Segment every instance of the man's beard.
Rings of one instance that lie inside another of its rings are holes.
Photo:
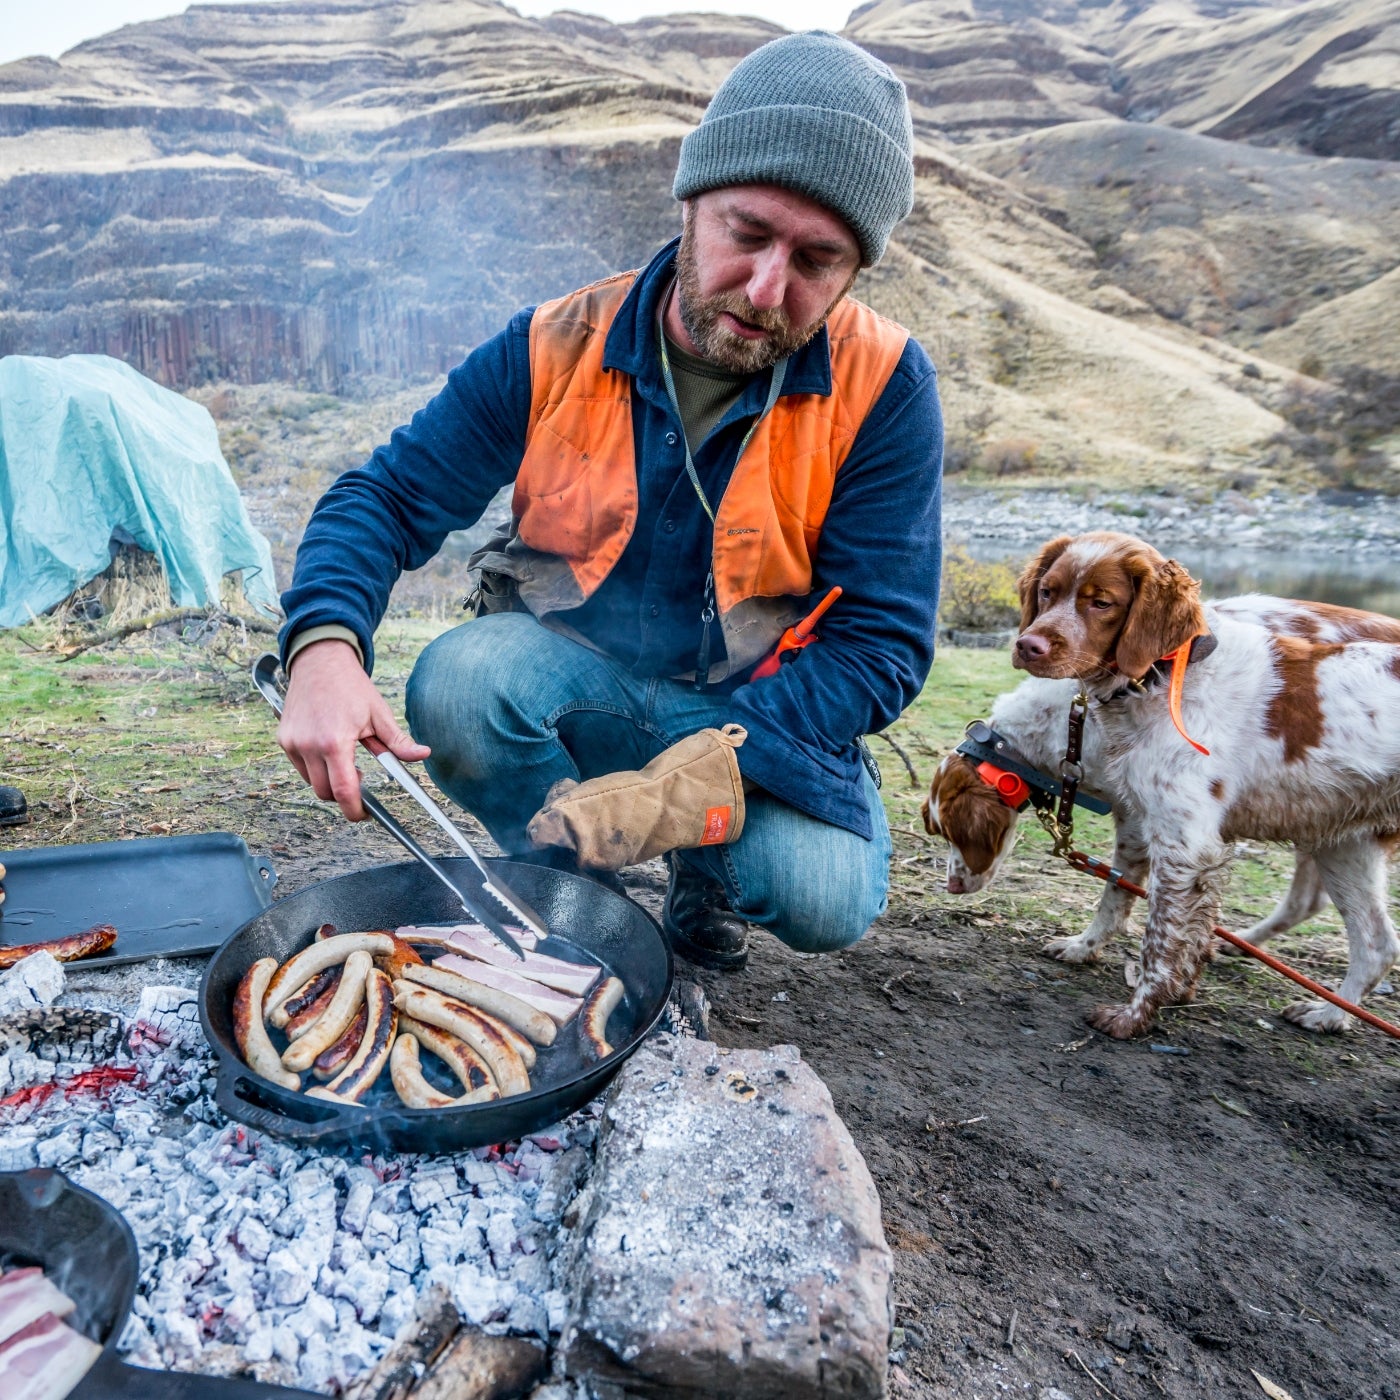
[[[817,320],[807,327],[795,328],[781,309],[759,310],[740,292],[720,293],[706,299],[700,292],[699,272],[687,224],[677,254],[677,282],[678,308],[681,322],[701,358],[731,372],[749,374],[765,370],[808,343],[821,329],[831,312],[855,281],[855,274]],[[765,339],[746,339],[728,328],[721,319],[726,312],[767,332]]]

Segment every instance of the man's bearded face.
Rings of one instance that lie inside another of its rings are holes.
[[[850,288],[859,269],[843,270],[833,296],[830,285],[819,302],[820,313],[803,325],[795,325],[784,306],[758,309],[742,290],[736,289],[706,293],[697,248],[696,221],[688,208],[677,260],[678,309],[682,325],[703,359],[738,374],[763,371],[809,342],[825,323],[831,311]],[[731,315],[749,328],[763,331],[763,336],[743,335],[727,322]],[[807,288],[807,302],[811,302],[811,288]]]

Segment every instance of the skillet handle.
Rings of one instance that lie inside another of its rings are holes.
[[[215,1102],[226,1116],[262,1131],[302,1145],[312,1146],[343,1133],[346,1127],[343,1108],[324,1101],[299,1097],[284,1103],[279,1099],[276,1107],[268,1107],[268,1096],[255,1082],[240,1072],[221,1067],[215,1090]]]

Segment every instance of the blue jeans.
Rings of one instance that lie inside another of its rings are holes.
[[[547,629],[527,613],[504,613],[478,618],[439,637],[421,654],[407,686],[406,709],[412,736],[434,750],[426,766],[438,788],[480,820],[505,853],[521,855],[531,850],[525,828],[555,782],[636,769],[691,732],[727,722],[727,698],[667,679],[638,679],[605,656]],[[879,793],[868,775],[865,780],[875,837],[871,840],[809,816],[761,791],[749,794],[744,834],[732,844],[685,851],[685,863],[722,882],[735,911],[801,952],[830,952],[855,943],[886,907],[891,843]]]

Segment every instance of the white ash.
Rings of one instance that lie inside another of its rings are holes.
[[[120,1349],[141,1366],[225,1375],[242,1374],[335,1396],[375,1366],[399,1331],[414,1321],[417,1301],[433,1284],[445,1285],[464,1320],[489,1329],[548,1338],[564,1321],[564,1290],[554,1271],[561,1217],[591,1161],[597,1118],[589,1109],[498,1154],[493,1148],[442,1156],[352,1154],[299,1148],[225,1119],[212,1102],[215,1065],[199,1025],[195,995],[188,987],[148,987],[132,1019],[62,1007],[29,1011],[0,1025],[0,1169],[55,1166],[123,1211],[142,1253],[140,1287]],[[89,1079],[70,1094],[61,1087],[86,1071]]]
[[[19,1012],[52,1005],[63,992],[65,983],[64,965],[45,950],[28,955],[0,974],[0,1017],[7,1017]]]

